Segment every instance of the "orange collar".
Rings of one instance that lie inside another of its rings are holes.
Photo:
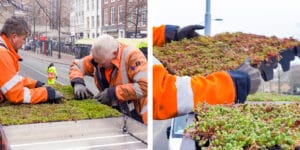
[[[17,60],[21,60],[22,58],[17,54],[15,50],[6,36],[7,35],[1,34],[1,36],[5,43],[8,49],[13,55],[14,56],[15,56]]]

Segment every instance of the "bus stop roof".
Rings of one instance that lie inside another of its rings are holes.
[[[147,38],[118,38],[117,40],[122,43],[136,47],[137,47],[139,43],[146,42],[147,42]],[[91,39],[83,38],[84,39],[80,39],[75,42],[76,45],[92,45],[94,40],[95,39]]]

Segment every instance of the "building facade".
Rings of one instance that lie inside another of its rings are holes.
[[[145,37],[147,34],[147,0],[102,0],[101,14],[102,22],[102,33],[110,34],[111,35],[116,38],[138,38]]]

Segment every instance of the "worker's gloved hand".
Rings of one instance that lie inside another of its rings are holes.
[[[250,65],[250,61],[249,59],[247,60],[238,67],[237,70],[245,72],[250,76],[250,89],[249,94],[251,94],[256,93],[258,89],[260,84],[261,84],[261,79],[260,75],[261,75],[260,71],[256,68],[255,68]]]
[[[257,91],[260,84],[261,83],[260,72],[258,69],[251,67],[249,59],[242,64],[235,70],[234,71],[230,71],[229,73],[231,77],[234,82],[236,91],[236,103],[243,103],[245,102],[248,95],[248,94],[252,94],[256,92]]]
[[[110,106],[114,103],[113,102],[117,100],[115,93],[115,87],[109,87],[111,88],[107,88],[101,92],[99,92],[95,97],[94,95],[94,99],[97,99],[97,101],[103,104],[105,104]]]
[[[185,38],[189,39],[195,37],[200,35],[195,31],[197,30],[204,29],[204,26],[200,25],[190,25],[180,28],[179,26],[173,25],[166,25],[165,34],[166,43],[168,43],[172,41],[179,41]]]
[[[62,93],[56,90],[55,91],[55,99],[53,99],[52,103],[58,104],[63,102],[62,101],[62,100],[64,97]]]
[[[36,88],[41,87],[45,85],[46,84],[40,81],[37,81],[35,87]]]
[[[93,93],[85,86],[82,84],[76,84],[75,83],[74,88],[75,99],[80,100],[84,99],[91,98],[93,97]]]
[[[51,87],[47,86],[46,88],[48,93],[48,98],[47,102],[51,104],[58,104],[62,102],[62,100],[64,97],[62,93],[56,90],[55,90]]]
[[[179,28],[177,35],[178,35],[178,39],[179,41],[185,38],[189,39],[195,37],[199,36],[199,34],[195,31],[197,30],[204,29],[204,26],[200,25],[188,25],[190,26],[186,26],[182,28]]]

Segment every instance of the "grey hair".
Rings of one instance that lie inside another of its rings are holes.
[[[11,34],[24,35],[29,35],[31,31],[29,26],[27,22],[25,21],[23,17],[16,16],[12,16],[11,18],[6,19],[6,20],[1,30],[1,33],[7,35],[5,36],[10,37]]]
[[[104,34],[95,39],[91,48],[91,52],[94,56],[95,55],[106,58],[107,56],[111,55],[111,52],[118,49],[119,44],[117,40],[113,37],[107,34]]]

